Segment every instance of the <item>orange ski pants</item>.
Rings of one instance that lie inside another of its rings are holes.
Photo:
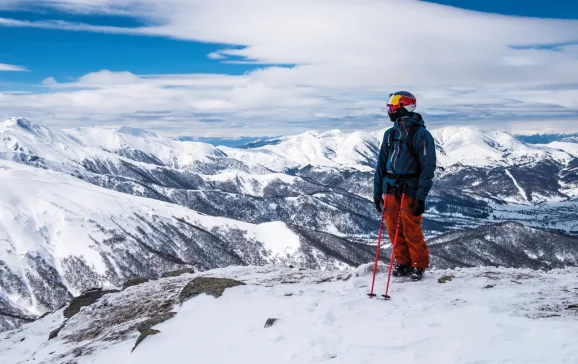
[[[414,199],[406,195],[404,201],[401,216],[400,226],[397,244],[395,250],[395,259],[398,264],[410,265],[415,268],[429,268],[429,253],[422,230],[422,216],[417,217],[413,216],[410,206]],[[386,193],[384,206],[385,212],[386,229],[392,245],[394,241],[399,214],[400,212],[400,206],[401,198],[399,201],[396,196]]]

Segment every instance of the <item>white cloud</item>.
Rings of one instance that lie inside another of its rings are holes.
[[[101,71],[87,74],[81,77],[77,82],[82,86],[97,86],[101,87],[106,86],[114,86],[126,84],[138,83],[140,80],[140,78],[129,72],[113,72],[106,70]]]
[[[0,71],[4,71],[21,72],[28,71],[28,69],[26,67],[8,64],[6,64],[0,63]]]
[[[208,58],[216,60],[222,60],[227,58],[226,56],[221,53],[223,52],[213,52],[209,54],[208,53]]]
[[[73,120],[98,112],[100,121],[119,122],[141,115],[141,122],[174,128],[192,123],[200,128],[215,128],[199,122],[209,114],[227,121],[219,126],[221,132],[229,133],[226,126],[247,128],[237,133],[248,134],[269,127],[269,134],[277,128],[287,131],[315,127],[375,128],[379,124],[372,115],[383,112],[383,101],[392,90],[407,89],[418,95],[420,111],[431,111],[432,123],[451,122],[487,123],[491,121],[504,125],[503,120],[536,119],[571,120],[578,115],[575,93],[578,88],[578,45],[559,46],[555,51],[533,45],[568,44],[578,41],[578,21],[522,18],[479,13],[413,0],[213,0],[209,1],[97,0],[45,0],[39,2],[68,11],[129,14],[151,25],[134,28],[106,27],[55,21],[27,22],[0,18],[0,25],[66,29],[70,30],[151,35],[232,45],[225,49],[209,54],[209,58],[225,62],[246,62],[267,65],[297,65],[290,67],[267,66],[243,76],[211,75],[137,75],[104,71],[89,74],[72,83],[47,82],[52,92],[35,96],[24,95],[11,102],[64,119]],[[151,122],[150,114],[166,122],[157,124]]]
[[[45,86],[56,86],[58,82],[56,80],[54,77],[50,77],[43,80],[42,83]]]
[[[170,134],[253,135],[289,134],[311,129],[362,129],[375,130],[389,124],[384,114],[384,91],[363,90],[347,91],[331,88],[281,84],[275,85],[262,82],[260,71],[238,76],[224,75],[154,75],[140,76],[125,72],[112,72],[107,70],[86,75],[71,83],[59,83],[54,79],[45,82],[46,92],[41,94],[0,94],[0,108],[4,118],[16,113],[47,124],[62,127],[71,127],[80,125],[126,125],[150,128]],[[550,120],[549,127],[554,119],[558,126],[576,126],[570,120],[578,114],[578,93],[574,90],[545,90],[538,88],[521,91],[515,88],[462,88],[433,87],[421,89],[417,95],[420,110],[426,112],[428,127],[460,123],[478,123],[485,127],[525,128],[523,122]]]

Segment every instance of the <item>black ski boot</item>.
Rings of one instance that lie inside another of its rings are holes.
[[[409,273],[410,279],[414,281],[418,281],[422,279],[424,274],[425,269],[421,268],[411,268],[411,272]]]
[[[411,270],[411,266],[403,264],[396,264],[393,269],[392,274],[395,277],[403,277],[409,275]]]

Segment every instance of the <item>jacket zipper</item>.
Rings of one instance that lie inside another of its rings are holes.
[[[397,155],[393,161],[393,170],[395,173],[395,167],[397,164],[397,159],[399,156],[400,149],[399,144],[400,144],[398,139],[397,144]],[[393,136],[394,141],[395,139],[395,131],[394,129]],[[399,134],[400,140],[401,138],[401,131],[400,129]],[[394,154],[395,156],[395,153]]]

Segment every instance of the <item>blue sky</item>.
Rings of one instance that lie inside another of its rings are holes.
[[[227,64],[208,58],[207,55],[228,46],[224,44],[216,44],[149,36],[80,32],[56,29],[42,29],[26,27],[0,27],[0,63],[23,65],[31,72],[19,73],[0,73],[0,81],[23,84],[31,86],[49,77],[71,81],[85,74],[104,69],[115,71],[129,71],[136,74],[189,73],[215,73],[242,74],[256,67],[252,65]],[[145,25],[142,21],[124,16],[74,14],[48,9],[39,10],[10,10],[0,11],[0,18],[7,18],[25,21],[59,20],[105,26],[134,27]],[[9,85],[4,85],[2,89],[8,89]]]
[[[422,112],[436,125],[452,124],[503,125],[506,119],[515,131],[539,131],[544,120],[563,129],[577,119],[578,107],[575,101],[578,79],[570,71],[575,68],[578,38],[578,3],[567,1],[549,7],[538,1],[446,0],[428,2],[460,7],[474,12],[410,0],[387,1],[362,0],[353,8],[345,2],[333,2],[335,9],[317,1],[249,1],[217,0],[204,4],[159,6],[151,0],[135,6],[135,2],[106,0],[60,1],[8,0],[0,9],[0,119],[21,114],[46,125],[62,127],[97,125],[114,127],[127,124],[176,135],[280,135],[312,129],[375,129],[383,127],[383,103],[388,93],[404,87],[418,95]],[[405,17],[420,25],[406,40],[391,40]],[[225,4],[230,13],[222,13]]]
[[[578,2],[570,0],[551,2],[540,0],[435,0],[429,2],[457,7],[483,12],[507,15],[543,18],[570,19],[578,19]]]

